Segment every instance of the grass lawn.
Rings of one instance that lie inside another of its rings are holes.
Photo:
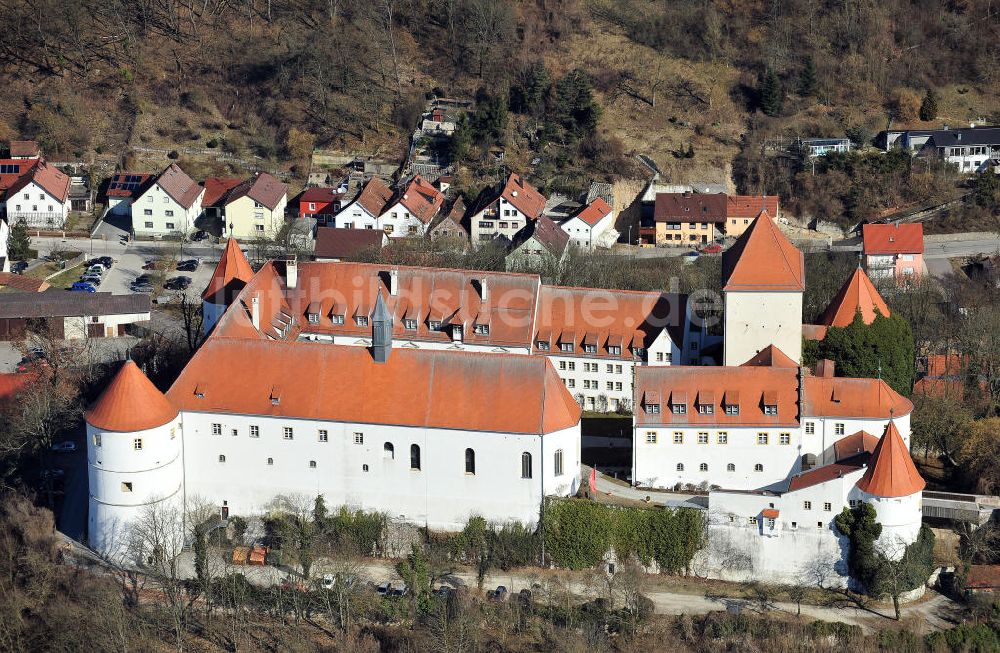
[[[48,279],[48,283],[54,288],[60,288],[65,289],[70,287],[74,282],[78,281],[86,268],[85,264],[80,265],[66,270],[54,277]]]

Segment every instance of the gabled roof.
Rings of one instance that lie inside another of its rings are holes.
[[[445,198],[443,194],[418,174],[409,182],[401,193],[394,199],[407,208],[409,212],[426,225],[431,221],[443,205]]]
[[[273,211],[277,208],[282,198],[286,197],[288,186],[271,175],[265,172],[259,172],[249,179],[241,183],[230,191],[224,200],[225,206],[245,196],[249,197],[256,202]]]
[[[905,224],[863,224],[863,247],[865,255],[921,254],[924,252],[923,233],[923,223],[909,223]]]
[[[544,209],[546,201],[544,196],[520,175],[513,172],[508,178],[502,190],[501,195],[504,199],[515,207],[530,220],[538,218]]]
[[[787,492],[793,492],[834,480],[861,469],[861,465],[833,463],[797,474],[790,479]]]
[[[363,187],[355,200],[359,204],[370,214],[376,217],[381,215],[392,197],[392,191],[379,177],[372,177]]]
[[[156,178],[155,183],[161,187],[172,199],[185,209],[190,208],[202,193],[204,189],[192,179],[176,164],[171,164]]]
[[[892,421],[890,421],[881,439],[875,448],[864,476],[857,483],[857,487],[866,493],[881,497],[900,497],[912,495],[923,490],[926,484],[915,467],[906,445]]]
[[[757,217],[763,210],[773,217],[778,215],[779,197],[775,195],[754,196],[750,195],[727,196],[726,211],[727,218],[743,218],[752,219]]]
[[[859,431],[838,440],[834,444],[835,459],[839,462],[847,460],[856,456],[872,453],[879,442],[878,438],[864,431]]]
[[[773,345],[769,345],[741,365],[744,367],[763,367],[786,368],[797,368],[799,365],[777,347]]]
[[[723,253],[723,283],[725,291],[805,291],[804,256],[780,231],[769,214],[765,212],[760,214],[749,227],[737,240],[735,244]]]
[[[808,376],[803,379],[804,401],[803,414],[811,416],[836,417],[858,417],[883,419],[908,414],[913,410],[913,404],[890,387],[884,380],[840,377],[824,377]]]
[[[727,195],[716,193],[702,193],[685,192],[681,193],[658,193],[655,198],[654,211],[654,222],[688,222],[692,223],[707,222],[719,223],[725,221],[727,214]]]
[[[105,430],[121,432],[132,432],[150,429],[165,425],[178,416],[179,411],[149,380],[132,360],[127,360],[85,416],[86,421],[94,427]]]
[[[516,250],[532,237],[556,259],[560,259],[565,251],[570,238],[569,234],[558,226],[555,222],[543,215],[534,220],[530,221],[514,235],[512,243],[512,250]]]
[[[166,395],[183,410],[276,416],[367,424],[377,424],[504,433],[546,434],[578,425],[581,410],[565,387],[548,358],[510,354],[481,355],[458,351],[396,348],[385,363],[376,363],[367,348],[347,345],[239,339],[214,336],[198,350]]]
[[[143,192],[154,175],[147,173],[140,173],[124,171],[115,173],[112,177],[107,188],[106,197],[113,197],[128,198],[138,196]]]
[[[203,299],[210,302],[229,304],[235,296],[253,276],[253,271],[247,259],[234,238],[230,238],[210,280],[202,295]],[[222,297],[218,297],[220,293],[224,293]]]
[[[7,190],[20,180],[23,176],[30,172],[33,168],[39,164],[39,159],[0,159],[0,191]]]
[[[382,230],[374,229],[358,229],[323,227],[318,227],[316,231],[316,242],[313,256],[317,259],[344,259],[365,250],[381,248],[386,237]]]
[[[40,149],[37,141],[31,140],[15,140],[10,142],[10,157],[38,157],[40,153]]]
[[[37,318],[149,314],[150,310],[150,295],[144,293],[117,295],[106,292],[93,293],[53,291],[32,293],[0,293],[0,318]]]
[[[832,300],[819,321],[820,325],[843,327],[849,326],[854,320],[856,313],[860,310],[864,323],[869,325],[875,320],[876,310],[884,317],[890,317],[890,311],[870,280],[859,266]]]
[[[299,198],[299,203],[311,203],[324,204],[332,202],[338,199],[342,198],[343,194],[337,188],[325,187],[312,187],[303,191]]]
[[[14,184],[10,186],[7,192],[9,198],[32,182],[38,185],[60,202],[65,202],[69,194],[70,180],[69,176],[44,160],[39,160],[29,173],[21,176]]]
[[[44,280],[6,272],[0,272],[0,291],[19,292],[42,292],[50,288],[50,285]]]
[[[202,206],[206,208],[211,207],[220,207],[224,205],[228,193],[242,183],[242,179],[238,178],[224,177],[207,177],[204,182],[205,193],[202,202]]]
[[[611,207],[602,198],[597,197],[572,218],[580,219],[591,227],[595,226],[612,212]]]

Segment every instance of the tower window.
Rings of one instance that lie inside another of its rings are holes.
[[[309,467],[313,469],[317,468],[317,464],[315,460],[310,460],[309,463]]]
[[[143,448],[143,440],[140,438],[135,438],[133,441],[133,446],[134,450],[142,450]]]
[[[475,475],[476,471],[475,464],[475,453],[473,449],[467,448],[465,451],[465,473],[471,475]]]
[[[731,463],[730,463],[728,464],[727,465],[727,471],[730,472],[735,472],[735,464]]]
[[[288,440],[293,440],[293,427],[283,427],[283,439]]]
[[[226,456],[221,454],[218,457],[218,462],[223,463],[227,462],[226,461]]]
[[[259,426],[255,425],[251,425],[249,428],[249,436],[252,438],[258,438],[260,434],[259,430]]]
[[[213,423],[211,426],[213,436],[214,435],[221,435],[222,429],[222,425],[218,423]]]
[[[762,464],[758,463],[759,464],[755,464],[754,469],[755,472],[763,472],[764,468]]]
[[[328,431],[326,430],[319,430],[318,433],[318,441],[321,442],[328,442]]]
[[[267,460],[267,465],[269,465],[269,466],[274,464],[274,460],[273,457],[268,457]]]
[[[385,442],[383,448],[384,454],[384,458],[389,459],[394,459],[394,445],[390,442]]]
[[[521,467],[522,465],[521,473],[523,479],[532,479],[532,463],[531,454],[528,452],[523,452],[521,458]]]
[[[561,476],[563,473],[563,450],[560,449],[555,451],[554,458],[554,472],[556,476]]]
[[[122,492],[131,493],[133,490],[133,486],[132,482],[122,482],[121,485],[121,490]]]
[[[415,444],[411,444],[410,453],[411,458],[410,465],[410,470],[421,470],[421,454],[419,445]]]

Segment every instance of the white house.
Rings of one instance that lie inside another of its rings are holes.
[[[202,200],[205,190],[185,173],[175,164],[171,164],[141,191],[140,195],[134,199],[131,211],[133,232],[138,236],[152,237],[173,236],[185,237],[194,231],[194,223],[202,211]]]
[[[992,126],[971,126],[967,128],[946,128],[933,130],[886,131],[886,150],[898,147],[917,155],[937,157],[950,164],[955,165],[960,172],[969,174],[986,171],[992,166],[995,172],[1000,172],[1000,127]]]
[[[562,222],[560,226],[568,234],[572,245],[590,252],[597,247],[608,247],[612,243],[606,243],[602,237],[614,226],[615,216],[614,210],[602,198],[597,197],[575,215]]]
[[[369,315],[371,349],[300,341],[274,341],[259,331],[271,306],[248,285],[221,322],[236,321],[243,325],[217,330],[194,356],[165,396],[154,389],[132,362],[125,365],[86,416],[91,484],[90,543],[101,551],[113,550],[114,536],[127,533],[144,505],[171,502],[179,492],[185,504],[208,501],[225,514],[259,515],[280,495],[324,496],[328,504],[387,513],[390,517],[440,530],[459,530],[473,514],[494,521],[536,523],[544,496],[569,496],[577,490],[580,460],[580,410],[546,358],[509,355],[478,356],[459,351],[412,350],[394,346],[387,309],[380,295]],[[241,309],[248,302],[256,307],[248,317]]]
[[[379,218],[384,212],[393,195],[391,190],[379,177],[372,177],[361,189],[356,198],[342,208],[334,217],[332,225],[328,220],[327,225],[342,228],[367,229],[380,229]]]
[[[30,227],[42,229],[60,229],[64,227],[69,210],[69,201],[70,177],[44,160],[39,160],[8,189],[5,196],[5,208],[8,221],[23,221]]]
[[[108,212],[113,215],[130,216],[133,201],[145,188],[154,175],[146,173],[124,172],[115,173],[109,182],[106,192],[106,204]]]
[[[504,236],[509,240],[513,240],[514,236],[531,221],[537,220],[541,216],[545,206],[545,198],[519,174],[512,173],[503,185],[498,188],[484,190],[469,211],[470,236],[473,247],[477,247],[480,243],[490,241],[499,236]]]
[[[389,237],[416,237],[425,235],[431,223],[440,210],[445,200],[444,194],[418,174],[388,201],[386,206],[378,217],[378,225]]]

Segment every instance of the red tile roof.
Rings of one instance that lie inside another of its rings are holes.
[[[148,187],[148,183],[155,176],[149,173],[140,173],[124,171],[116,173],[112,176],[107,189],[106,196],[109,197],[129,198],[138,196]]]
[[[212,177],[207,177],[204,182],[205,194],[202,200],[202,207],[220,207],[224,205],[228,193],[242,183],[242,179],[238,178]]]
[[[906,224],[863,224],[863,247],[865,255],[919,254],[923,254],[924,250],[922,223],[910,223]]]
[[[723,255],[723,278],[725,291],[804,291],[805,278],[803,254],[783,235],[769,215],[765,213],[755,219],[750,226]]]
[[[536,219],[542,214],[546,201],[544,196],[520,175],[512,173],[508,178],[502,190],[501,195],[504,199],[515,207],[530,220]]]
[[[592,227],[596,225],[613,211],[611,208],[602,198],[598,197],[574,216]]]
[[[40,163],[38,159],[0,159],[0,191],[5,191],[11,187]]]
[[[863,476],[857,483],[858,488],[869,494],[881,497],[900,497],[912,495],[923,490],[926,485],[915,466],[908,450],[893,422],[889,422],[883,435],[871,456],[868,468]]]
[[[767,508],[762,511],[762,515],[764,518],[777,519],[780,513],[778,509]]]
[[[382,180],[377,177],[372,177],[364,186],[357,197],[356,200],[368,213],[375,217],[380,216],[384,211],[393,194],[391,190]]]
[[[636,366],[635,371],[635,421],[641,425],[694,426],[702,425],[724,427],[752,426],[773,427],[794,427],[799,424],[797,369],[762,367],[697,367],[675,366]],[[713,414],[699,413],[698,406],[704,393],[712,393]],[[663,398],[658,415],[646,409],[648,392]],[[777,415],[766,415],[764,411],[765,395],[767,402],[777,404]],[[739,406],[739,415],[727,415],[722,404]],[[685,404],[687,408],[683,414],[672,412],[671,406],[678,403]]]
[[[779,197],[775,195],[773,196],[758,196],[736,195],[727,197],[726,210],[726,216],[729,218],[745,218],[752,219],[757,217],[762,211],[766,211],[772,218],[778,215],[779,205]]]
[[[178,416],[178,409],[154,386],[133,361],[128,360],[121,368],[85,416],[86,422],[97,428],[110,431],[125,432],[132,432],[150,429],[165,425]]]
[[[870,325],[875,319],[876,311],[885,317],[890,317],[890,310],[885,303],[864,271],[859,267],[841,288],[819,320],[820,325],[840,327],[848,327],[853,321],[859,309],[864,323]]]
[[[313,256],[317,259],[344,259],[367,250],[373,250],[381,248],[386,237],[385,233],[381,230],[373,229],[355,229],[324,227],[318,227],[316,231],[316,242]]]
[[[303,203],[327,204],[343,197],[343,194],[338,191],[338,189],[327,187],[312,187],[303,191],[299,198],[300,205]]]
[[[861,469],[860,465],[843,464],[835,463],[826,465],[804,472],[797,474],[790,479],[787,492],[793,492],[824,483]]]
[[[241,183],[230,191],[224,200],[225,206],[245,196],[249,197],[256,202],[272,211],[277,208],[282,198],[286,198],[288,186],[271,175],[265,172],[259,172],[249,179]]]
[[[769,345],[743,364],[741,365],[745,367],[753,367],[799,368],[798,363],[789,357],[777,347],[773,345]]]
[[[859,431],[838,440],[834,444],[835,459],[839,462],[863,454],[869,454],[873,452],[880,439],[864,431]]]
[[[10,142],[10,146],[9,148],[11,157],[38,157],[40,153],[40,149],[37,141],[31,140],[16,140]]]
[[[556,259],[560,259],[565,251],[570,239],[569,234],[547,216],[543,215],[534,220],[530,220],[513,236],[511,249],[515,250],[532,238],[543,247]]]
[[[396,200],[407,208],[409,212],[425,224],[429,224],[444,203],[445,196],[432,185],[418,174],[408,184]]]
[[[277,416],[368,424],[379,424],[506,433],[546,434],[578,425],[581,411],[547,358],[499,354],[487,356],[457,351],[394,348],[385,364],[375,362],[367,348],[319,343],[254,341],[212,336],[196,353],[166,395],[182,410]]]
[[[205,300],[214,303],[230,304],[237,294],[250,280],[253,276],[253,271],[247,259],[234,238],[230,238],[210,280],[201,297]]]
[[[656,222],[711,223],[721,223],[725,221],[727,213],[727,196],[720,193],[700,193],[686,192],[684,193],[658,193],[655,198],[654,209],[654,218]]]
[[[32,182],[38,185],[63,204],[68,197],[71,180],[67,175],[52,165],[43,160],[39,160],[29,173],[23,175],[7,189],[7,196],[11,197]]]
[[[803,414],[811,416],[842,417],[860,417],[886,419],[894,415],[898,416],[908,414],[913,410],[913,403],[895,391],[884,380],[839,377],[831,378],[811,377],[807,376],[803,379],[805,403]]]
[[[927,358],[927,377],[936,377],[959,376],[969,367],[969,356],[952,353],[944,355],[929,355]]]
[[[4,272],[0,272],[0,290],[22,292],[43,292],[51,287],[45,280]]]
[[[190,208],[202,193],[204,189],[192,179],[176,164],[171,164],[156,178],[155,183],[176,202],[185,209]]]

